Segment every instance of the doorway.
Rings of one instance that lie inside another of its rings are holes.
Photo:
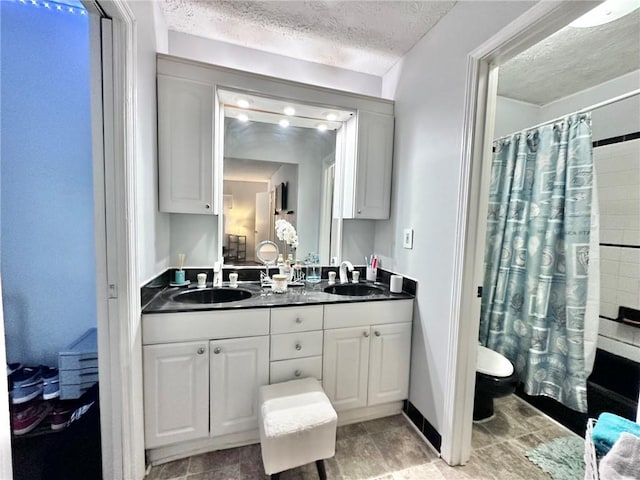
[[[103,256],[97,247],[96,236],[104,219],[104,200],[101,189],[94,189],[94,179],[105,178],[101,161],[93,156],[93,98],[102,94],[92,91],[93,59],[91,25],[101,14],[76,0],[63,3],[33,2],[2,2],[2,121],[1,228],[4,331],[7,362],[12,365],[10,408],[3,411],[12,427],[11,445],[13,478],[41,478],[45,470],[54,475],[76,478],[73,469],[80,468],[85,478],[100,478],[102,469],[101,440],[97,386],[98,371],[96,346],[99,304],[98,273]],[[72,351],[80,340],[91,362],[80,369],[59,363],[60,352]],[[64,465],[70,455],[71,471]],[[70,421],[75,411],[78,421]]]
[[[480,302],[477,296],[477,287],[482,285],[485,229],[484,220],[487,213],[487,201],[486,188],[488,184],[491,147],[494,138],[495,98],[498,86],[498,65],[502,65],[531,46],[554,33],[589,10],[593,5],[578,5],[572,2],[567,2],[562,5],[545,9],[541,4],[537,6],[510,31],[503,32],[472,54],[470,58],[468,101],[470,116],[466,122],[467,130],[468,174],[468,206],[464,214],[466,221],[463,274],[460,284],[461,300],[460,319],[453,332],[452,342],[457,343],[457,349],[450,358],[452,365],[457,365],[456,379],[451,386],[448,418],[452,418],[453,443],[456,438],[461,440],[463,447],[458,448],[443,437],[443,456],[449,461],[465,463],[469,452],[463,445],[471,438],[471,412],[473,404],[473,388],[475,377],[476,351]],[[477,109],[472,106],[477,98]]]

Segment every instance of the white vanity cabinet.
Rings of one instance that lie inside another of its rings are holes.
[[[211,437],[246,431],[258,428],[258,387],[269,383],[269,336],[253,337],[210,341],[210,408],[211,412],[210,425]]]
[[[209,433],[209,342],[182,342],[158,345],[148,345],[143,347],[145,428],[145,448],[153,448],[184,441],[208,437]]]
[[[323,386],[336,411],[343,411],[359,407],[372,406],[406,399],[408,394],[412,310],[413,300],[402,301],[325,305],[325,322],[323,368]]]
[[[323,306],[318,304],[313,306],[275,308],[271,309],[271,326],[270,383],[277,383],[312,376],[321,381],[322,377],[323,325]]]
[[[216,107],[214,85],[159,74],[157,79],[158,123],[159,209],[163,212],[201,214],[214,214],[214,118]]]
[[[344,178],[343,219],[388,219],[390,214],[391,182],[393,151],[394,117],[391,115],[359,110],[356,118],[349,121],[345,126],[345,134],[343,140],[346,144],[344,148]]]

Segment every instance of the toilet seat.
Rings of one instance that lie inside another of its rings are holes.
[[[499,353],[492,350],[486,347],[478,345],[477,372],[487,375],[497,377],[508,377],[513,374],[514,369],[512,363],[505,357]]]

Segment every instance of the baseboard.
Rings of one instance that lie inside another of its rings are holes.
[[[407,400],[404,401],[403,411],[409,419],[424,436],[439,454],[441,453],[441,448],[442,438],[440,434],[411,402]]]

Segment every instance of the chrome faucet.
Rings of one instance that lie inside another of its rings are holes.
[[[350,262],[345,260],[341,262],[339,269],[339,273],[340,281],[341,284],[348,283],[347,267],[351,273],[354,269],[354,265]]]

